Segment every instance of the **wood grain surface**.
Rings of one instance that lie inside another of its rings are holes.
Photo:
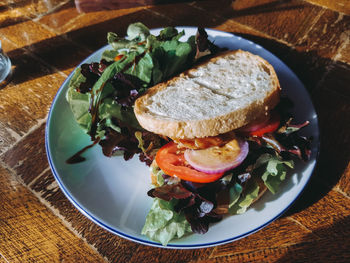
[[[13,73],[9,83],[0,89],[0,262],[200,262],[350,262],[350,37],[350,0],[284,0],[182,1],[157,5],[138,5],[128,8],[98,11],[84,13],[77,10],[74,1],[44,0],[0,0],[0,38],[4,50],[11,58],[13,65]],[[282,217],[256,233],[235,242],[211,248],[184,250],[155,248],[135,243],[111,234],[86,218],[68,201],[58,186],[49,167],[45,150],[45,127],[47,116],[52,101],[61,84],[76,65],[95,50],[105,45],[107,32],[112,31],[124,36],[129,23],[140,21],[151,28],[175,25],[199,26],[231,32],[257,43],[276,55],[292,69],[302,81],[310,94],[319,117],[321,136],[319,160],[311,180],[299,199]]]

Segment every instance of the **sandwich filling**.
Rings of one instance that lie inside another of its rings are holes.
[[[231,215],[243,213],[268,190],[273,194],[277,192],[282,182],[286,179],[288,170],[294,168],[294,159],[308,160],[310,156],[310,139],[298,135],[299,130],[308,124],[307,121],[299,125],[292,124],[292,119],[288,113],[287,100],[283,98],[277,108],[267,116],[234,131],[220,135],[203,138],[187,139],[175,139],[159,149],[153,162],[151,176],[154,187],[147,194],[155,199],[148,215],[142,233],[155,240],[165,245],[171,240],[192,232],[202,234],[207,232],[210,224],[219,221],[227,214]],[[154,228],[155,218],[162,219],[167,218],[163,223]]]
[[[248,143],[245,137],[250,136],[261,136],[267,133],[272,133],[276,131],[280,124],[279,114],[275,113],[269,114],[237,130],[215,136],[211,136],[203,138],[185,139],[176,139],[164,146],[157,152],[156,161],[158,165],[167,175],[176,176],[182,179],[199,183],[207,183],[215,181],[224,175],[225,172],[238,166],[244,161],[248,154],[249,150]],[[236,133],[240,134],[237,137]]]

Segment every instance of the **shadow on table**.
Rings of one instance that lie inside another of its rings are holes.
[[[167,26],[173,26],[186,25],[213,28],[224,23],[231,18],[236,17],[276,11],[280,11],[299,8],[299,4],[285,5],[291,0],[278,1],[238,10],[232,9],[232,0],[220,0],[215,11],[215,19],[203,19],[202,12],[208,8],[207,4],[211,1],[199,1],[196,3],[198,10],[188,5],[178,5],[182,12],[176,12],[172,13],[171,18],[167,19],[167,13],[163,14],[161,10],[166,10],[171,13],[176,3],[163,8],[164,5],[157,4],[148,8],[147,10],[143,9],[91,25],[81,28],[66,31],[64,24],[54,30],[63,32],[59,35],[26,45],[20,48],[7,52],[16,68],[13,79],[17,85],[29,79],[34,79],[51,73],[57,70],[64,71],[74,67],[90,54],[96,50],[107,44],[106,36],[108,32],[114,32],[121,36],[125,36],[128,24],[140,21],[146,24],[150,28],[157,28]],[[34,54],[45,62],[53,67],[49,72],[44,70],[30,70],[31,65],[38,64],[38,61],[34,59],[29,59],[27,55],[28,51]],[[0,28],[24,22],[33,18],[25,16],[23,17],[8,18],[0,24]],[[60,12],[75,5],[73,1],[67,1],[65,4],[45,14],[46,15],[52,12]],[[14,3],[11,8],[25,7],[31,3],[26,0],[19,3]],[[22,39],[30,43],[31,40],[26,32],[18,32],[19,36],[23,35]],[[0,13],[5,12],[10,7],[1,6]],[[41,16],[44,14],[34,13],[30,16]],[[93,17],[94,14],[89,13],[81,15]],[[53,15],[50,19],[55,20],[57,16]],[[200,13],[193,15],[194,9]],[[153,11],[155,15],[151,15],[149,11]],[[23,57],[28,60],[23,60]]]
[[[318,228],[311,233],[305,236],[303,240],[297,245],[291,245],[283,256],[275,262],[281,263],[292,262],[350,262],[350,243],[348,239],[350,232],[350,217],[348,216],[334,222],[329,222],[327,226]]]
[[[76,29],[66,32],[62,32],[62,34],[26,45],[20,48],[12,50],[7,53],[16,69],[14,73],[13,80],[13,84],[19,84],[30,79],[35,79],[52,73],[56,70],[63,71],[73,68],[94,51],[106,45],[107,45],[107,32],[114,32],[121,36],[125,36],[128,25],[137,21],[143,21],[148,28],[158,28],[166,26],[177,26],[177,22],[169,20],[161,16],[155,16],[150,20],[151,13],[148,10],[142,9],[126,15],[120,16],[101,22],[81,28]],[[214,27],[226,20],[225,18],[206,23],[206,27]],[[38,64],[42,64],[43,61],[46,65],[47,70],[31,70],[32,66],[39,67]],[[204,26],[203,22],[197,17],[192,19],[194,26]],[[185,11],[180,15],[179,19],[190,15],[190,10]],[[30,42],[25,32],[19,32],[25,41]],[[36,57],[41,59],[40,63],[35,57],[27,56],[34,52]],[[48,64],[53,67],[47,67]],[[57,28],[58,31],[62,28]]]

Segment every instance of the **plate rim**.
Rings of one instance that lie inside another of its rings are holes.
[[[247,232],[240,235],[218,241],[196,244],[169,244],[165,246],[158,242],[147,239],[141,239],[118,230],[102,222],[92,214],[84,210],[84,208],[74,198],[65,187],[56,169],[51,156],[49,141],[50,128],[52,113],[57,102],[58,98],[72,77],[76,68],[77,68],[86,61],[90,59],[97,53],[111,46],[108,44],[98,49],[82,60],[66,78],[57,91],[51,104],[45,127],[45,145],[46,153],[50,168],[61,190],[67,198],[74,206],[81,213],[90,220],[111,233],[119,236],[128,240],[136,242],[140,244],[161,248],[172,249],[195,249],[211,247],[226,244],[241,239],[254,233],[264,228],[280,217],[282,215],[290,208],[303,193],[311,178],[314,173],[319,158],[320,144],[319,138],[315,146],[316,150],[314,164],[310,172],[310,174],[303,187],[295,196],[293,200],[279,213],[269,220],[255,228]],[[257,48],[261,48],[280,63],[284,64],[299,82],[306,91],[305,86],[294,72],[278,57],[265,48],[246,38],[238,36],[233,33],[209,28],[205,28],[209,36],[209,31],[218,33],[229,36],[238,38],[248,42],[250,44],[254,44]],[[318,115],[313,102],[309,93],[308,94],[312,108],[315,111],[316,125],[318,137],[320,137],[320,131],[318,119]],[[196,31],[197,27],[191,26],[176,26],[177,29],[183,30],[187,29]],[[153,28],[149,31],[157,31],[163,28]]]

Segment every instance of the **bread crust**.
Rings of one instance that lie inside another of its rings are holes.
[[[228,51],[221,54],[201,63],[195,67],[166,82],[157,85],[151,88],[142,96],[136,100],[134,107],[134,111],[137,119],[142,127],[152,132],[173,138],[187,138],[185,139],[199,138],[218,135],[241,127],[251,122],[265,114],[272,109],[278,104],[280,97],[280,87],[278,79],[274,69],[266,60],[258,56],[242,50],[237,50],[233,51]],[[151,114],[146,107],[147,101],[151,96],[160,91],[165,89],[170,85],[186,75],[190,74],[195,69],[209,62],[214,62],[223,57],[236,53],[237,52],[243,52],[249,56],[257,60],[265,66],[269,72],[273,83],[273,87],[263,100],[255,101],[249,105],[234,111],[211,118],[198,120],[189,120],[184,121],[180,120],[171,120]]]

